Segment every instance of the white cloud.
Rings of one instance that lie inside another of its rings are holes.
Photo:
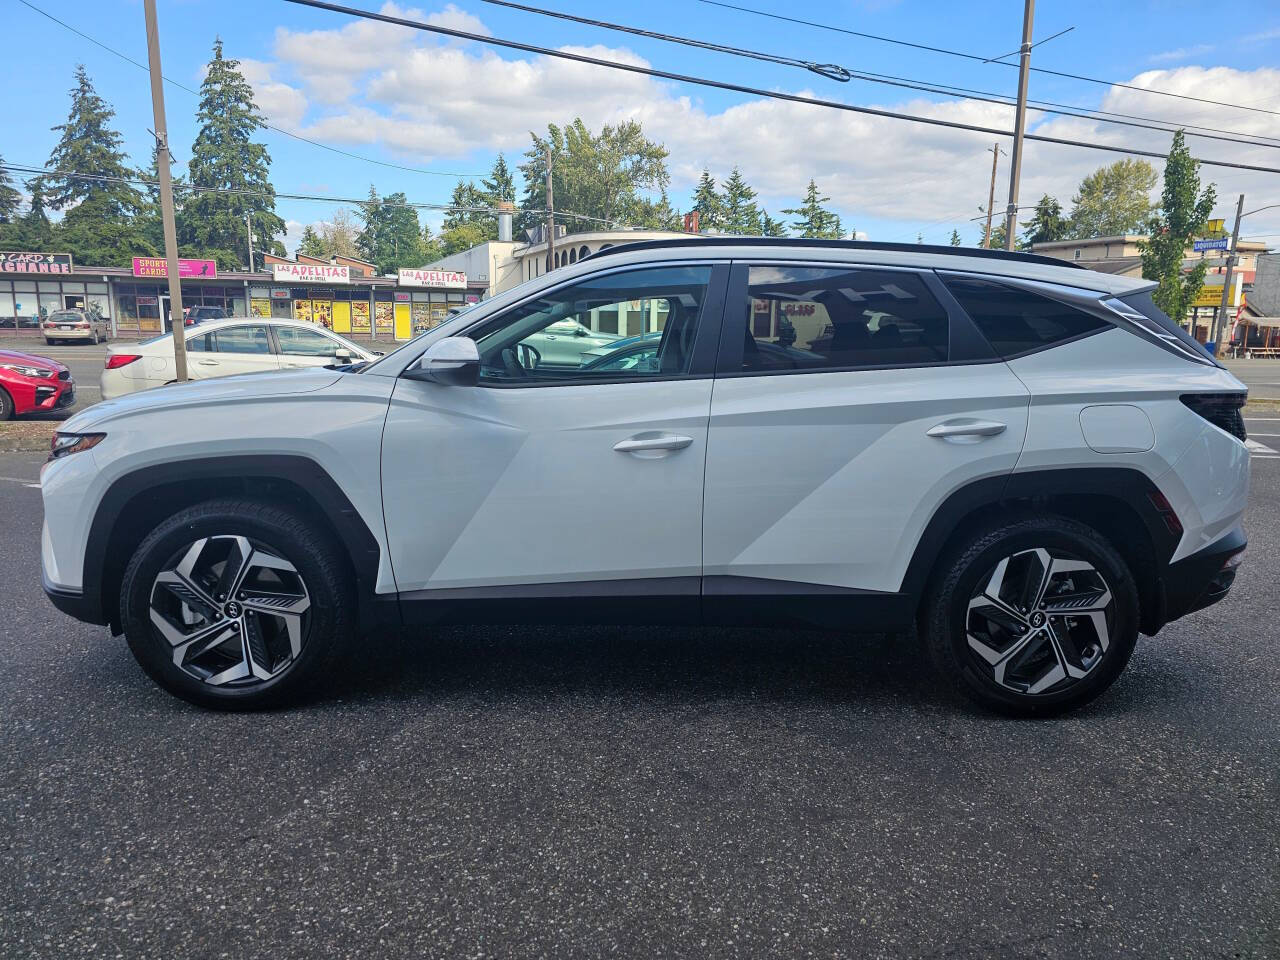
[[[772,213],[795,203],[812,177],[851,227],[867,219],[898,220],[912,239],[919,228],[932,240],[977,215],[987,196],[993,136],[761,98],[710,111],[693,91],[643,76],[542,56],[506,60],[478,43],[440,42],[401,27],[359,21],[333,31],[277,31],[273,62],[246,64],[261,106],[275,124],[312,138],[346,146],[383,146],[408,162],[423,165],[480,151],[523,152],[530,132],[580,116],[591,127],[633,118],[671,150],[672,201],[682,206],[704,165],[719,178],[737,163]],[[1280,83],[1280,70],[1188,66],[1141,72],[1129,83],[1236,104],[1262,103],[1270,109]],[[1219,107],[1114,87],[1106,94],[1100,108],[1176,122],[1199,122],[1252,134],[1280,137],[1280,116]],[[1021,195],[1024,205],[1049,192],[1066,206],[1082,175],[1123,155],[1027,142]],[[1068,138],[1167,152],[1169,134],[1033,113],[1032,131]],[[1013,128],[1011,107],[966,100],[936,102],[922,99],[884,103],[885,109],[1001,129]],[[1199,156],[1280,167],[1280,151],[1193,138],[1192,149]],[[1274,176],[1205,168],[1202,177],[1220,183],[1222,194],[1244,191],[1276,202]],[[483,33],[483,23],[452,4],[427,18]],[[646,65],[646,61],[625,48],[567,48],[603,59]],[[381,9],[421,20],[423,12],[387,4]],[[1007,191],[1007,160],[1002,159],[996,197]],[[801,95],[832,95],[825,89]]]
[[[1198,57],[1211,52],[1215,49],[1215,44],[1201,44],[1178,48],[1149,55],[1147,61],[1153,63],[1169,63]]]

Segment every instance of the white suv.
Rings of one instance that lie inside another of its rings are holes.
[[[1246,389],[1152,305],[1150,285],[1031,256],[921,246],[730,239],[619,245],[485,301],[363,369],[315,369],[181,385],[101,403],[64,424],[44,473],[43,585],[56,607],[124,634],[143,669],[174,694],[204,705],[238,709],[286,700],[329,675],[335,654],[371,631],[460,621],[775,624],[856,632],[921,630],[938,671],[964,693],[1007,712],[1048,713],[1085,703],[1108,687],[1126,665],[1138,637],[1226,595],[1242,552],[1249,465],[1241,414]],[[656,357],[643,364],[538,363],[543,330],[569,319],[600,335],[577,338],[597,353],[602,338],[661,334]]]

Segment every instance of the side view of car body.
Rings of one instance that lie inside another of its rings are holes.
[[[41,328],[47,344],[51,345],[59,342],[83,340],[95,344],[108,340],[110,336],[110,322],[96,311],[77,309],[65,309],[52,312],[42,321]]]
[[[75,382],[68,367],[52,359],[14,351],[0,350],[0,422],[16,416],[39,412],[49,412],[69,406],[75,402]]]
[[[488,300],[368,366],[183,385],[96,405],[64,425],[42,477],[44,589],[61,610],[124,633],[141,665],[171,692],[196,702],[233,709],[294,697],[328,674],[335,652],[372,630],[472,621],[744,624],[819,627],[854,632],[922,630],[934,667],[959,691],[1003,711],[1046,714],[1088,702],[1123,671],[1138,637],[1226,595],[1243,552],[1249,460],[1240,413],[1245,388],[1150,302],[1151,285],[1032,256],[907,245],[731,239],[620,245]],[[658,326],[659,342],[638,341],[642,362],[539,362],[546,328],[569,320],[590,331]],[[583,494],[610,508],[582,511]]]
[[[234,375],[374,360],[376,354],[317,325],[297,321],[261,318],[233,318],[203,322],[185,330],[189,379],[198,380]],[[103,399],[110,399],[173,382],[176,377],[171,333],[138,343],[110,345],[100,382]]]

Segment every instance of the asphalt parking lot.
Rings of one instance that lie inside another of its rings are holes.
[[[0,454],[0,513],[6,521],[0,690],[0,957],[390,957],[679,956],[1256,958],[1280,956],[1280,751],[1277,556],[1280,545],[1280,458],[1262,454],[1253,466],[1249,556],[1230,598],[1143,641],[1127,673],[1104,699],[1065,719],[1020,723],[941,699],[917,667],[909,644],[888,638],[757,631],[495,628],[373,640],[328,696],[291,711],[233,716],[205,712],[168,697],[142,675],[121,640],[61,616],[39,591],[38,454]],[[1250,422],[1251,431],[1280,434],[1280,420]]]

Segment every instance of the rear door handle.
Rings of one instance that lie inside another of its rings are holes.
[[[620,441],[612,447],[616,451],[630,453],[640,453],[652,451],[674,451],[686,448],[694,442],[692,437],[677,435],[663,435],[651,437],[635,437]]]
[[[1006,424],[998,422],[966,419],[944,422],[936,425],[927,431],[927,436],[944,439],[959,437],[986,437],[995,436],[1004,432],[1007,428]]]
[[[201,365],[206,365],[210,366],[219,365],[219,361],[207,359],[203,359],[198,361],[197,362]]]

